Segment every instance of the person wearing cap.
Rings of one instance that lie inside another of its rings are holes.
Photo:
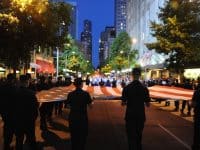
[[[141,73],[141,69],[139,68],[134,68],[132,71],[132,73],[133,81],[125,87],[123,88],[122,95],[121,100],[122,98],[122,105],[126,105],[125,121],[128,144],[129,150],[142,150],[142,134],[144,126],[145,120],[146,120],[145,113],[145,104],[148,108],[150,105],[150,98],[148,89],[142,84],[139,80]]]
[[[88,133],[88,121],[87,108],[88,104],[91,104],[92,100],[88,92],[82,90],[83,84],[83,82],[81,78],[76,78],[74,82],[76,89],[68,94],[68,98],[67,99],[66,104],[70,106],[69,121],[69,126],[71,137],[72,150],[84,150],[85,148],[86,140]]]

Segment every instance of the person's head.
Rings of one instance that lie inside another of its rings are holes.
[[[16,80],[15,75],[13,73],[9,73],[7,76],[7,80],[6,78],[7,82],[7,83],[12,84],[14,84]]]
[[[132,75],[134,80],[139,80],[139,79],[141,75],[141,69],[139,68],[133,68],[132,71]]]
[[[74,80],[74,84],[76,88],[82,88],[83,84],[83,82],[82,78],[77,78]]]
[[[45,83],[45,79],[46,81],[45,76],[44,77],[43,75],[39,77],[40,81],[40,83]]]
[[[20,86],[23,87],[28,87],[29,85],[29,78],[25,75],[20,75],[20,79],[19,77],[20,82]]]

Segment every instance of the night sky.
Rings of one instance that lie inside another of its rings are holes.
[[[92,21],[92,26],[93,44],[93,66],[96,67],[97,67],[99,63],[98,50],[99,43],[98,43],[100,35],[100,32],[104,31],[105,27],[108,26],[113,26],[114,24],[114,0],[77,0],[78,10],[78,36],[80,40],[80,34],[83,30],[83,20],[87,19]]]

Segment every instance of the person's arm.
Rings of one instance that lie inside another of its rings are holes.
[[[127,101],[127,88],[125,88],[127,87],[123,88],[121,100],[122,100],[121,104],[122,106],[126,105]]]
[[[70,105],[71,103],[71,98],[72,100],[71,95],[71,94],[70,92],[67,96],[67,98],[65,102],[65,105],[66,107]]]
[[[145,87],[145,92],[144,90],[145,98],[145,103],[146,107],[150,107],[150,101],[151,99],[149,94],[149,90]]]
[[[93,100],[90,95],[91,94],[87,93],[87,98],[88,96],[87,101],[88,99],[87,103],[90,108],[92,108]]]
[[[199,94],[200,90],[195,90],[197,91],[194,91],[192,98],[191,107],[195,107],[196,105],[196,101],[197,103],[198,98],[200,98],[200,92]]]

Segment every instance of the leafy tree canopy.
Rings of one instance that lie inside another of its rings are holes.
[[[20,65],[29,64],[31,51],[34,49],[34,46],[49,47],[49,46],[53,47],[55,46],[62,45],[64,37],[67,31],[67,28],[70,22],[69,5],[62,3],[56,3],[48,2],[48,0],[1,0],[0,3],[0,52],[1,56],[0,59],[2,59],[6,65],[15,68],[20,67]]]
[[[191,1],[185,0],[168,0],[163,8],[160,8],[160,12],[158,16],[160,20],[159,24],[152,20],[151,24],[152,36],[156,37],[156,42],[150,43],[145,44],[150,50],[155,49],[159,53],[163,53],[169,55],[169,59],[166,60],[166,65],[170,68],[176,71],[180,71],[184,68],[199,61],[200,59],[200,22],[199,18],[200,12],[200,1],[196,0]]]
[[[137,50],[135,50],[131,49],[132,41],[129,35],[125,32],[121,32],[116,38],[113,43],[111,47],[111,54],[108,62],[112,67],[114,69],[120,70],[124,68],[128,68],[132,66],[136,63],[135,58],[136,60]]]
[[[67,36],[66,41],[67,41],[64,45],[64,50],[60,58],[59,67],[60,65],[60,73],[64,69],[76,71],[76,72],[79,71],[83,73],[92,72],[93,68],[92,67],[92,63],[85,59],[85,58],[83,54],[78,47],[75,42],[72,38],[71,36]]]

